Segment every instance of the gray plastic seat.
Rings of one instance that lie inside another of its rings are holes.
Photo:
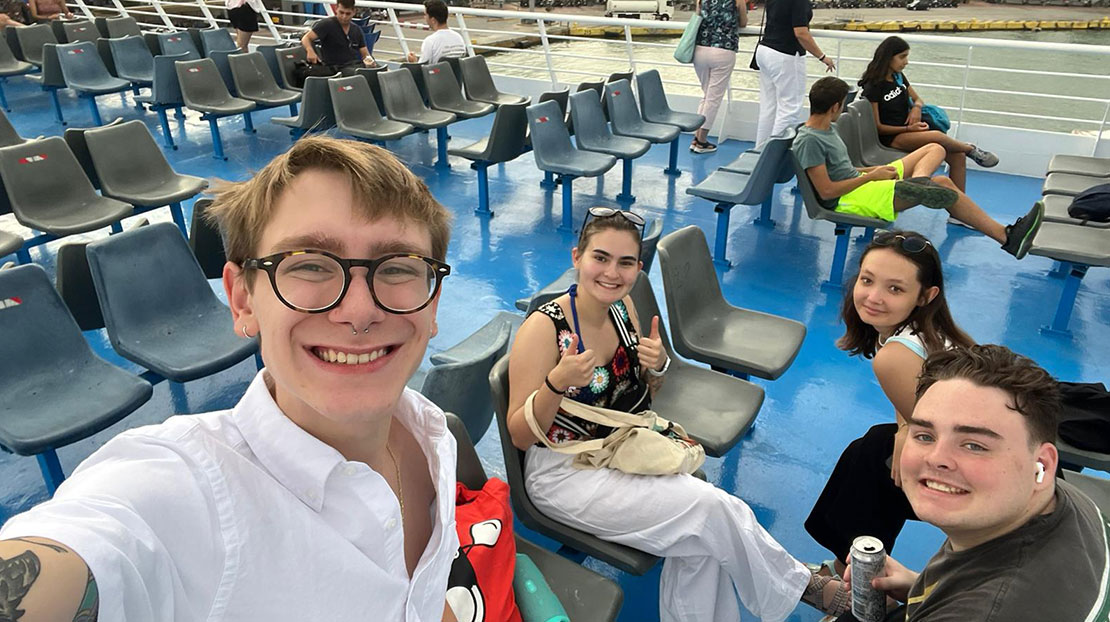
[[[357,75],[344,78],[329,78],[328,87],[337,128],[341,133],[380,143],[399,139],[414,132],[414,128],[411,124],[384,118],[379,112],[376,105],[371,105],[372,94],[366,80],[362,76]]]
[[[409,71],[412,75],[413,79],[422,101],[426,104],[428,103],[428,97],[422,69],[425,65],[419,62],[400,62],[400,68]]]
[[[0,147],[5,147],[24,143],[25,141],[17,132],[4,112],[0,111]]]
[[[305,61],[307,58],[307,52],[302,46],[298,45],[277,50],[276,49],[275,54],[282,80],[282,86],[287,89],[294,90],[301,90],[295,85],[294,74],[294,68],[297,61]]]
[[[202,45],[202,50],[205,56],[211,56],[212,52],[221,51],[239,52],[240,50],[228,30],[224,28],[217,28],[213,29],[205,29],[199,31],[200,38]]]
[[[578,149],[582,150],[607,154],[622,160],[622,191],[617,196],[618,201],[634,202],[636,197],[632,194],[633,160],[646,154],[652,145],[649,141],[629,136],[614,136],[609,130],[600,102],[593,92],[588,91],[584,92],[580,91],[570,96],[570,114],[576,129],[575,138]]]
[[[1085,156],[1079,156],[1058,154],[1053,156],[1046,171],[1050,174],[1055,173],[1064,173],[1096,177],[1110,177],[1110,158],[1104,158]]]
[[[80,165],[86,176],[97,191],[101,190],[101,183],[86,142],[86,133],[94,128],[67,128],[63,134],[63,138],[72,153]],[[103,127],[110,127],[123,123],[122,119],[118,118]]]
[[[170,128],[167,110],[175,109],[177,118],[184,119],[181,109],[184,103],[175,67],[175,63],[180,60],[189,60],[189,54],[180,54],[172,56],[155,56],[153,79],[150,95],[136,95],[136,100],[147,105],[158,114],[163,133],[164,146],[177,150]]]
[[[845,108],[833,124],[832,127],[845,145],[849,155],[849,159],[853,166],[862,167],[862,156],[860,152],[857,128],[859,121],[855,114],[855,110],[850,108]]]
[[[633,76],[633,72],[631,69],[627,71],[618,72],[614,72],[609,75],[605,81],[606,84],[616,82],[622,80],[626,80],[631,82]]]
[[[448,63],[452,70],[452,73],[460,90],[463,89],[462,75],[459,62],[462,57],[456,56],[446,56],[439,59],[443,62]]]
[[[171,167],[144,123],[135,120],[117,125],[86,131],[85,138],[93,164],[100,180],[102,195],[132,204],[139,212],[169,206],[174,221],[184,237],[188,235],[181,206],[182,202],[195,196],[208,187],[208,181],[200,177],[178,174]]]
[[[1110,454],[1102,453],[1094,451],[1078,449],[1061,438],[1057,435],[1056,444],[1060,457],[1060,461],[1066,463],[1077,466],[1105,471],[1110,471]]]
[[[88,241],[62,243],[57,249],[55,287],[75,321],[82,331],[98,330],[104,328],[104,321],[96,295],[95,287],[90,272],[86,252]]]
[[[658,248],[670,326],[675,348],[681,356],[711,365],[715,370],[773,380],[782,375],[797,356],[806,333],[806,325],[794,320],[733,306],[723,297],[704,236],[700,229],[691,225],[662,237]]]
[[[155,63],[154,58],[145,42],[141,36],[128,36],[119,38],[107,39],[118,77],[140,86],[152,86],[154,79]]]
[[[646,122],[641,116],[629,81],[621,79],[605,85],[605,99],[613,134],[623,136],[629,136],[643,139],[653,143],[671,143],[668,167],[664,169],[665,174],[675,175],[679,174],[677,163],[678,142],[680,135],[680,128],[673,125]]]
[[[239,54],[237,49],[233,51],[223,50],[214,50],[205,56],[213,61],[230,94],[234,96],[239,96],[231,71],[229,57],[234,54]]]
[[[290,133],[295,139],[307,132],[324,131],[336,126],[336,121],[331,100],[328,77],[311,76],[306,78],[302,92],[301,107],[299,113],[292,117],[272,117],[270,122],[291,128]]]
[[[50,25],[43,23],[23,27],[13,28],[25,61],[39,67],[43,66],[43,46],[48,43],[58,44],[58,40]]]
[[[493,418],[494,407],[488,389],[488,378],[493,365],[507,353],[512,324],[496,317],[491,323],[494,330],[480,330],[464,341],[476,341],[480,339],[482,343],[460,343],[471,355],[461,360],[454,356],[452,361],[433,365],[424,380],[420,392],[446,412],[454,412],[464,423],[471,439],[479,440],[484,436]]]
[[[577,270],[573,267],[568,269],[554,281],[536,292],[531,298],[524,298],[517,300],[515,306],[527,316],[544,304],[566,293],[570,286],[577,282]],[[656,253],[656,249],[663,227],[662,219],[652,219],[646,223],[641,245],[640,260],[643,264],[641,269],[645,274],[649,273]]]
[[[212,59],[205,58],[191,61],[176,61],[175,66],[185,106],[202,113],[202,120],[208,120],[213,140],[214,155],[217,159],[226,160],[217,122],[218,118],[240,114],[244,116],[245,132],[254,133],[250,112],[257,107],[254,102],[231,96]]]
[[[1060,300],[1052,323],[1043,330],[1068,335],[1068,325],[1082,279],[1090,267],[1110,267],[1110,229],[1071,225],[1052,222],[1043,222],[1034,239],[1029,254],[1043,256],[1063,263],[1066,276]]]
[[[623,591],[615,582],[583,566],[531,543],[517,534],[515,540],[517,553],[527,555],[535,564],[571,620],[578,622],[613,622],[619,612],[623,598]],[[481,490],[488,478],[462,420],[449,411],[446,415],[448,428],[456,440],[457,450],[457,480],[472,490]]]
[[[383,98],[379,78],[380,74],[388,69],[384,66],[372,67],[361,67],[355,70],[355,74],[363,77],[369,86],[373,101],[381,116],[385,116],[386,114],[384,106],[382,102]]]
[[[1085,221],[1073,218],[1068,214],[1068,210],[1075,197],[1071,196],[1058,194],[1051,194],[1043,196],[1042,201],[1045,207],[1044,221],[1083,226],[1095,228],[1110,229],[1110,222]]]
[[[513,160],[525,151],[525,136],[528,125],[525,109],[527,104],[504,104],[497,108],[489,136],[465,146],[449,148],[448,153],[471,161],[471,167],[477,171],[478,181],[478,206],[475,210],[475,214],[492,216],[493,212],[489,208],[488,166]]]
[[[477,55],[460,59],[459,66],[468,99],[479,102],[489,103],[498,106],[511,103],[528,103],[530,98],[523,96],[500,92],[495,85],[484,56]]]
[[[829,279],[822,286],[840,291],[843,283],[843,275],[853,227],[865,227],[865,237],[870,237],[870,233],[875,229],[887,229],[892,223],[881,219],[869,218],[858,215],[836,211],[836,200],[824,201],[819,197],[806,172],[801,166],[795,154],[791,151],[790,158],[795,170],[799,192],[801,196],[808,216],[813,220],[825,220],[833,223],[835,227],[836,242]]]
[[[190,55],[190,58],[200,58],[201,55],[195,41],[189,33],[181,31],[166,33],[157,33],[156,38],[162,55],[176,55],[184,53]]]
[[[540,170],[560,177],[563,187],[561,231],[569,232],[573,230],[572,184],[576,177],[594,177],[605,174],[616,163],[616,158],[611,155],[579,150],[573,146],[560,109],[554,100],[528,106],[527,112],[535,162]]]
[[[275,82],[283,88],[289,88],[284,82],[278,57],[278,52],[291,49],[291,45],[297,45],[299,48],[299,43],[292,44],[288,43],[276,43],[274,44],[262,44],[256,46],[255,51],[263,55],[267,65],[270,69]]]
[[[3,87],[9,77],[29,74],[35,70],[35,66],[30,63],[23,61],[17,59],[12,50],[4,41],[0,41],[0,105],[6,112],[10,110]],[[8,31],[19,30],[22,28],[9,28]]]
[[[106,37],[110,38],[117,38],[129,36],[141,36],[142,32],[136,20],[131,17],[118,17],[116,18],[106,18],[105,25],[107,31]]]
[[[111,76],[97,51],[94,43],[88,42],[61,44],[56,47],[61,69],[67,86],[88,100],[94,124],[98,126],[103,124],[95,98],[96,96],[131,90],[131,81]]]
[[[529,529],[558,542],[566,549],[593,557],[634,575],[643,575],[659,562],[660,558],[626,546],[602,540],[593,535],[558,522],[546,516],[532,503],[525,489],[523,466],[525,454],[513,445],[507,427],[507,416],[509,392],[508,354],[495,364],[489,376],[489,384],[494,403],[512,506],[516,518]]]
[[[584,81],[578,84],[575,90],[576,93],[591,90],[595,92],[600,105],[601,105],[605,121],[609,122],[608,110],[605,104],[604,97],[604,90],[605,80],[597,80],[595,81]]]
[[[701,127],[706,120],[703,114],[680,112],[672,110],[668,104],[661,79],[657,70],[652,69],[638,74],[636,81],[637,92],[639,96],[642,116],[645,121],[656,123],[675,125],[685,132],[693,131]]]
[[[1068,173],[1050,173],[1045,180],[1042,191],[1044,195],[1058,194],[1073,197],[1093,186],[1107,183],[1106,179]]]
[[[61,125],[66,125],[58,96],[57,91],[67,87],[62,71],[59,58],[56,50],[58,43],[45,43],[42,47],[42,65],[40,74],[29,76],[31,80],[38,82],[41,88],[50,95],[54,110],[56,121]],[[26,28],[20,28],[16,30],[23,30]]]
[[[411,72],[405,69],[380,72],[379,79],[382,90],[382,102],[388,118],[410,124],[421,130],[435,129],[437,133],[437,166],[448,167],[447,152],[447,135],[446,126],[455,121],[457,117],[454,113],[428,109],[422,101]]]
[[[722,169],[715,171],[698,184],[687,188],[685,193],[716,202],[717,222],[713,262],[727,269],[732,265],[727,258],[727,240],[731,209],[737,204],[762,206],[760,215],[753,223],[773,228],[774,222],[771,217],[775,186],[783,167],[790,162],[790,150],[795,134],[794,129],[786,129],[784,133],[770,138],[762,149],[751,173],[743,173]]]
[[[170,223],[158,223],[128,231],[89,244],[87,251],[91,271],[111,345],[121,356],[172,382],[182,383],[222,371],[253,355],[258,349],[258,340],[244,339],[235,332],[228,308],[217,299],[178,229]]]
[[[301,92],[281,88],[274,79],[263,55],[257,51],[249,53],[234,53],[228,56],[229,68],[239,97],[255,102],[259,107],[269,107],[289,106],[290,114],[297,115],[297,104],[303,96]]]
[[[907,152],[884,146],[880,141],[871,102],[866,99],[859,99],[850,104],[845,108],[853,111],[854,121],[854,132],[860,159],[858,166],[879,166],[886,165],[905,156]]]
[[[99,33],[94,23],[88,20],[79,20],[77,21],[58,21],[52,22],[60,25],[65,35],[65,41],[68,43],[89,42],[94,44],[99,37]]]
[[[1088,497],[1093,501],[1103,515],[1106,515],[1110,510],[1110,481],[1103,478],[1091,476],[1071,471],[1065,471],[1065,480],[1075,486]]]
[[[464,99],[449,64],[445,62],[441,62],[431,65],[421,65],[423,82],[427,91],[427,99],[432,109],[452,113],[459,119],[468,119],[480,117],[494,112],[495,108],[493,104],[472,101]]]
[[[222,277],[223,269],[227,261],[220,230],[205,218],[205,213],[214,200],[210,198],[200,198],[194,202],[188,242],[192,252],[207,279],[217,279]]]
[[[17,257],[18,263],[31,263],[29,255],[24,248],[24,239],[20,236],[10,233],[4,231],[0,231],[0,259],[14,253]]]
[[[35,264],[0,271],[0,299],[19,298],[22,304],[4,310],[5,339],[0,339],[0,445],[7,451],[26,456],[36,455],[50,495],[65,477],[54,449],[86,438],[115,424],[149,400],[153,390],[149,383],[97,357],[93,352],[42,268]]]
[[[665,418],[681,424],[692,438],[702,444],[709,456],[722,457],[734,447],[752,426],[764,400],[764,389],[748,381],[691,364],[676,356],[672,356],[666,376],[666,381],[652,399],[652,409]],[[653,289],[646,273],[641,272],[631,294],[642,327],[647,330],[654,315],[662,318]],[[660,321],[660,335],[667,352],[674,353],[665,327]]]
[[[28,141],[20,145],[0,148],[0,175],[8,203],[18,222],[28,227],[57,237],[96,230],[108,225],[119,231],[119,221],[133,214],[132,205],[98,195],[74,155],[61,137],[51,137],[40,140]]]

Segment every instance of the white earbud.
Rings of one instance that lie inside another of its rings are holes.
[[[1036,476],[1036,483],[1043,483],[1045,475],[1045,465],[1040,461],[1036,461],[1036,468],[1037,471]]]

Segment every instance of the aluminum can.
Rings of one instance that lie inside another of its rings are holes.
[[[870,536],[860,536],[853,541],[850,554],[851,560],[852,613],[859,622],[882,622],[886,615],[886,596],[884,592],[871,586],[871,580],[881,573],[885,565],[886,553],[881,540]]]

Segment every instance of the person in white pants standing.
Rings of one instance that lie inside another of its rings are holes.
[[[700,0],[696,9],[704,18],[699,28],[693,60],[694,68],[704,94],[697,111],[706,118],[703,124],[695,133],[690,150],[696,153],[710,153],[716,150],[716,145],[708,141],[708,134],[715,119],[717,111],[727,92],[735,63],[738,44],[739,29],[747,25],[747,13],[746,0]]]
[[[823,53],[810,32],[809,23],[812,18],[812,7],[809,0],[768,0],[765,10],[765,29],[756,49],[755,58],[760,74],[760,110],[755,147],[760,147],[771,137],[803,121],[802,110],[806,89],[805,55],[807,51],[826,65],[827,71],[834,71],[836,66],[833,60]]]

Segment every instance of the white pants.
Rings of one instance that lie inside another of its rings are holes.
[[[715,119],[717,111],[725,96],[730,83],[730,78],[735,65],[737,55],[735,51],[720,48],[705,46],[695,46],[693,65],[704,94],[696,112],[706,117],[701,129],[709,131]]]
[[[803,121],[802,112],[806,86],[805,57],[784,54],[764,45],[758,45],[756,55],[760,78],[760,112],[757,129],[756,148],[760,147],[771,137]]]
[[[807,568],[788,554],[759,524],[744,501],[690,475],[656,476],[631,475],[611,469],[579,470],[571,466],[571,458],[539,446],[527,450],[525,469],[526,490],[537,507],[548,516],[596,536],[665,558],[660,583],[660,622],[737,622],[741,619],[736,594],[748,609],[765,622],[780,622],[795,609],[811,575]]]

